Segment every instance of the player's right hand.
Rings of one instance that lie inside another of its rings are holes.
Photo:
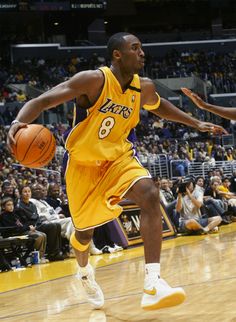
[[[22,128],[26,128],[28,124],[20,122],[18,123],[12,124],[9,129],[7,136],[7,146],[10,152],[13,153],[12,146],[16,144],[16,142],[14,138],[14,137],[18,130]]]
[[[182,92],[192,100],[192,102],[196,105],[201,109],[205,109],[205,107],[206,103],[195,93],[190,90],[191,89],[185,88],[181,88]]]

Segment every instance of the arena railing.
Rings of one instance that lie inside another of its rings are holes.
[[[169,177],[169,170],[167,156],[164,154],[149,154],[147,155],[143,154],[139,154],[139,159],[142,164],[149,170],[150,174],[154,177]]]
[[[203,172],[202,176],[205,178],[206,177],[208,172],[212,170],[217,169],[222,170],[224,176],[232,176],[233,172],[236,167],[235,161],[216,161],[212,162],[204,162],[203,165]]]
[[[175,179],[179,177],[184,177],[190,175],[197,177],[197,176],[201,176],[205,178],[208,174],[209,171],[216,169],[222,170],[225,176],[232,176],[235,171],[236,173],[236,161],[230,161],[198,162],[179,159],[177,160],[172,160],[168,161],[166,154],[154,155],[156,154],[147,155],[139,154],[139,158],[141,162],[149,171],[153,177],[164,177],[168,178]]]

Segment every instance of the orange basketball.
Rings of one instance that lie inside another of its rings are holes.
[[[14,137],[17,145],[13,146],[13,153],[15,157],[19,162],[21,164],[28,167],[37,168],[42,167],[46,165],[51,161],[54,156],[56,148],[56,141],[53,135],[47,128],[42,125],[36,124],[29,124],[26,128],[22,128],[18,130]]]

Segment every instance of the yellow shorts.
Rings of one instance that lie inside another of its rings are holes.
[[[66,180],[66,186],[70,210],[75,228],[78,230],[85,230],[99,226],[118,217],[122,211],[122,207],[117,205],[125,194],[134,183],[143,178],[151,178],[150,173],[141,164],[138,160],[129,153],[114,161],[102,161],[100,165],[94,163],[88,166],[82,165],[75,161],[69,158],[65,176]]]

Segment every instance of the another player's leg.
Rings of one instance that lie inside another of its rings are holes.
[[[70,242],[74,249],[79,268],[78,267],[78,271],[77,278],[80,280],[86,295],[87,300],[93,307],[97,309],[101,308],[104,304],[104,298],[103,293],[100,287],[95,280],[95,276],[93,268],[88,262],[89,252],[89,245],[93,235],[93,229],[89,230],[83,231],[76,231],[71,235]]]
[[[149,310],[159,309],[161,308],[178,305],[184,301],[186,296],[184,291],[181,287],[174,288],[170,287],[164,280],[160,278],[160,256],[162,240],[162,222],[159,198],[159,191],[151,179],[141,179],[132,187],[126,195],[126,197],[137,203],[141,209],[141,234],[144,242],[145,260],[145,270],[144,291],[141,304],[142,308]]]

